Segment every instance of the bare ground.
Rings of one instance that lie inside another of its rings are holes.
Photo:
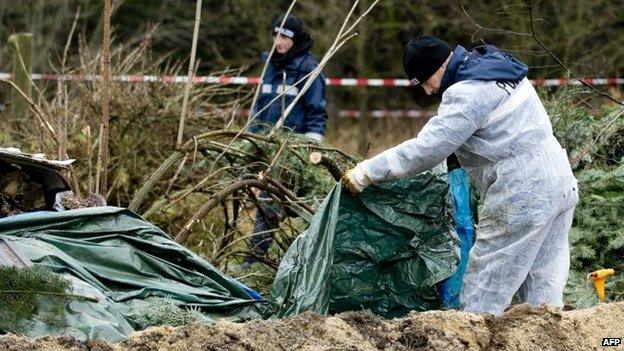
[[[427,350],[602,350],[602,337],[624,337],[624,302],[601,305],[588,309],[568,311],[563,312],[551,307],[532,308],[525,305],[516,306],[499,318],[455,311],[436,311],[413,313],[402,319],[387,320],[361,312],[351,312],[329,317],[307,313],[290,318],[278,320],[258,320],[241,323],[220,322],[213,326],[191,325],[177,328],[167,327],[152,328],[136,333],[121,343],[111,344],[101,341],[78,341],[68,337],[44,337],[35,339],[14,335],[0,336],[0,350],[31,351],[47,350],[98,351],[141,351],[154,350],[181,351],[204,350]],[[613,350],[624,350],[624,346],[606,348]]]

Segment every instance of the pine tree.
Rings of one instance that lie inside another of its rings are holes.
[[[68,293],[72,283],[65,278],[46,267],[36,266],[22,268],[13,266],[0,266],[0,315],[0,330],[7,332],[19,332],[27,329],[31,318],[38,316],[45,322],[52,325],[58,325],[64,312],[67,301],[71,299],[84,299],[92,301],[98,301],[89,297]]]

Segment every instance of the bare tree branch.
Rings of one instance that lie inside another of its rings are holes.
[[[275,183],[254,179],[249,179],[236,182],[215,194],[203,205],[197,210],[178,233],[175,237],[175,241],[179,243],[186,241],[192,232],[193,228],[214,208],[220,204],[226,198],[232,194],[250,187],[261,189],[269,193],[285,198],[295,197],[289,200],[297,201],[297,198],[291,191],[285,192],[274,186]],[[309,207],[305,204],[298,204],[304,208]],[[312,208],[312,214],[315,212]]]
[[[530,22],[531,31],[531,35],[534,40],[565,70],[566,70],[568,74],[578,81],[583,85],[589,88],[598,95],[605,97],[610,100],[624,107],[624,102],[621,102],[610,95],[600,90],[593,85],[587,82],[577,75],[560,59],[545,45],[537,35],[535,29],[532,7],[532,1],[528,0],[528,6]]]
[[[591,89],[596,94],[604,97],[619,105],[624,106],[624,102],[621,102],[605,92],[600,90],[593,85],[587,82],[576,74],[557,56],[549,48],[537,35],[535,24],[536,20],[533,16],[532,4],[532,0],[527,0],[527,4],[526,6],[528,10],[531,33],[525,33],[493,28],[488,28],[481,25],[473,19],[465,8],[463,2],[459,4],[464,14],[477,29],[477,31],[472,35],[471,39],[473,42],[476,35],[480,30],[505,35],[513,35],[526,37],[530,37],[550,56],[557,62],[559,66],[565,70],[568,74],[583,85]]]
[[[477,29],[471,36],[471,41],[475,41],[474,39],[477,34],[481,31],[485,31],[505,35],[512,35],[530,37],[532,36],[531,33],[526,33],[507,30],[496,28],[492,28],[484,27],[475,21],[469,14],[465,8],[463,2],[460,5],[460,6],[464,14],[469,20]]]

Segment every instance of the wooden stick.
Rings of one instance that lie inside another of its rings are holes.
[[[259,140],[269,142],[272,140],[261,135],[257,135],[246,133],[242,130],[237,132],[233,131],[222,130],[203,133],[189,140],[183,144],[181,150],[173,152],[161,165],[143,185],[136,193],[128,208],[134,211],[137,211],[149,193],[160,179],[173,167],[180,162],[187,152],[192,152],[196,144],[202,143],[212,138],[223,137],[232,137],[236,140],[237,136],[247,140]],[[214,169],[211,168],[207,174],[212,174]],[[224,150],[221,155],[225,154],[228,150]],[[228,144],[228,147],[232,145],[233,141]]]
[[[69,33],[67,38],[63,52],[61,63],[61,71],[63,76],[66,72],[65,71],[65,67],[67,55],[69,48],[71,44],[71,40],[73,36],[78,20],[80,16],[80,7],[79,5],[74,16],[74,19]]]
[[[267,186],[265,182],[254,179],[250,179],[244,180],[232,184],[216,194],[197,210],[182,228],[175,237],[175,241],[179,243],[185,242],[190,235],[193,229],[201,219],[205,217],[209,212],[231,194],[239,191],[248,187],[255,187],[266,191],[275,192],[276,190],[272,187]]]
[[[313,143],[307,143],[305,144],[296,144],[290,145],[291,150],[292,149],[301,148],[301,147],[324,151],[330,151],[335,152],[339,154],[345,158],[353,162],[353,163],[357,163],[357,160],[343,151],[339,149],[331,147],[321,145]]]
[[[272,134],[278,129],[282,127],[286,118],[295,106],[298,101],[306,92],[320,74],[322,70],[332,56],[351,38],[356,35],[350,33],[355,27],[377,4],[380,0],[375,0],[360,17],[359,16],[349,28],[345,30],[347,24],[360,0],[356,0],[352,6],[332,44],[315,69],[311,72],[310,76],[304,85],[277,122],[271,131]]]
[[[286,195],[286,198],[291,200],[291,202],[297,201],[298,199],[297,195],[273,178],[268,175],[264,175],[263,179]],[[314,215],[316,212],[312,207],[305,203],[301,202],[296,202],[296,204],[302,207],[306,210],[311,214]]]
[[[179,243],[185,242],[191,234],[193,229],[199,222],[203,218],[215,207],[219,205],[227,196],[247,188],[252,187],[260,189],[285,199],[288,199],[314,214],[314,210],[309,205],[301,203],[295,203],[299,199],[293,193],[268,176],[264,180],[250,179],[242,180],[232,184],[214,195],[203,205],[192,216],[178,233],[175,237],[175,241]]]
[[[49,118],[46,115],[42,108],[38,105],[24,92],[13,82],[6,79],[0,78],[0,82],[4,83],[12,87],[29,105],[31,110],[35,115],[46,131],[50,133],[55,142],[58,143],[58,135],[55,129],[52,125]]]
[[[199,28],[201,20],[201,10],[202,0],[197,0],[196,5],[195,20],[190,59],[187,77],[187,81],[185,87],[183,102],[179,125],[176,147],[180,148],[182,144],[183,133],[190,92],[192,84],[192,79],[194,75],[194,71],[196,51],[198,36]]]
[[[364,17],[368,15],[368,14],[377,4],[380,0],[375,0],[352,24],[347,30],[345,30],[341,38],[341,39],[345,37],[350,34],[350,33]]]
[[[59,160],[65,160],[69,159],[67,151],[68,140],[67,139],[67,134],[69,123],[67,113],[63,113],[63,110],[68,111],[68,100],[67,87],[63,85],[63,81],[61,77],[57,83],[57,104],[53,110],[58,114],[62,114],[59,116],[58,147],[57,146]],[[71,42],[80,14],[80,5],[75,14],[70,31],[67,37],[61,60],[61,68],[59,76],[62,77],[66,74],[66,62],[67,56]],[[69,175],[72,189],[77,196],[81,197],[80,183],[79,183],[76,172],[71,164],[70,166]]]
[[[349,19],[358,3],[358,0],[356,0],[354,4],[342,25],[332,45],[321,61],[315,69],[302,78],[287,90],[293,89],[298,84],[308,79],[299,93],[280,118],[271,131],[269,135],[273,135],[277,129],[281,128],[285,119],[292,109],[298,100],[304,94],[321,72],[324,66],[329,60],[346,42],[352,38],[355,34],[347,34],[344,30]],[[258,111],[252,116],[250,115],[246,124],[236,136],[232,139],[228,145],[229,148],[234,142],[248,127],[257,116],[274,102],[287,92],[283,91],[265,106],[262,110]],[[353,28],[380,0],[375,0],[372,5],[368,8],[366,12],[359,17],[352,26]],[[211,172],[216,163],[226,152],[222,152],[213,162],[209,171]],[[262,77],[256,91],[256,95],[252,104],[252,109],[262,84]],[[295,4],[293,0],[291,7]]]
[[[13,66],[12,70],[14,83],[29,97],[31,97],[32,83],[30,76],[32,66],[33,48],[33,33],[17,33],[9,36],[7,43],[11,49],[13,58]],[[25,122],[27,118],[29,109],[29,104],[27,100],[13,89],[11,96],[11,113],[14,119]]]
[[[359,0],[356,0],[346,17],[338,33],[329,49],[317,66],[312,72],[310,76],[298,94],[289,105],[280,117],[273,127],[270,134],[272,134],[283,127],[285,121],[290,112],[298,101],[305,93],[320,74],[322,69],[327,62],[329,57],[331,57],[332,53],[336,51],[338,46],[338,42],[344,31],[345,27],[355,8]]]
[[[269,174],[277,161],[286,147],[293,133],[292,131],[291,131],[284,140],[283,143],[280,147],[265,171],[266,174]]]
[[[251,124],[255,118],[261,111],[256,112],[256,114],[253,114],[253,108],[256,102],[259,95],[260,90],[263,84],[263,77],[265,73],[271,58],[275,49],[276,42],[274,40],[273,45],[266,62],[259,80],[259,82],[255,92],[250,111],[250,114],[246,123],[234,137],[229,143],[227,148],[219,155],[215,159],[211,165],[209,169],[209,173],[212,172],[214,167],[217,163],[225,154],[228,148],[232,146],[235,141],[244,133]],[[280,25],[280,30],[282,29],[285,22],[289,15],[297,0],[293,0],[289,8],[286,13],[282,22]],[[287,92],[284,91],[268,104],[265,108],[271,105],[275,100],[280,98],[280,97]]]

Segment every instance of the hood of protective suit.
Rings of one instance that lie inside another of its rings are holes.
[[[510,54],[505,52],[494,46],[490,45],[485,45],[476,47],[471,51],[467,51],[464,47],[458,45],[454,51],[441,82],[440,93],[442,93],[450,86],[458,82],[468,80],[497,81],[509,81],[516,82],[521,80],[526,77],[529,68]]]

